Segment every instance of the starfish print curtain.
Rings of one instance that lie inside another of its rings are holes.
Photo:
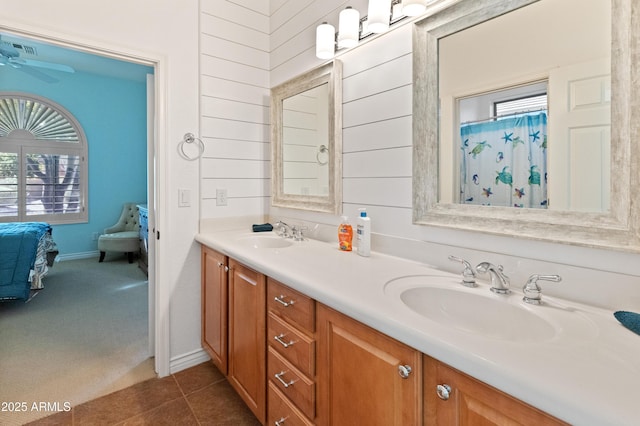
[[[462,155],[461,168],[460,202],[464,204],[508,206],[523,208],[547,208],[547,163],[546,159],[547,137],[547,116],[544,111],[477,123],[462,124],[460,130]]]

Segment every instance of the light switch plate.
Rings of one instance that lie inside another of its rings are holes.
[[[178,206],[181,207],[189,207],[190,205],[190,190],[186,189],[179,189],[179,195]]]

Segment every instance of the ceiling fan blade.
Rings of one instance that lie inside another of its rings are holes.
[[[59,80],[40,71],[29,66],[19,66],[14,68],[32,76],[33,77],[41,80],[47,83],[54,83],[59,81]]]
[[[75,73],[75,69],[69,66],[61,64],[41,61],[31,59],[15,58],[11,58],[10,61],[21,65],[25,65],[35,67],[45,68],[53,70],[71,73]]]

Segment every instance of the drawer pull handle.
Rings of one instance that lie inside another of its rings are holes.
[[[274,422],[275,426],[282,426],[285,422],[286,418],[282,417],[280,419]]]
[[[292,380],[288,382],[284,381],[282,377],[282,376],[287,373],[283,371],[279,372],[281,373],[277,373],[274,375],[277,380],[286,388],[287,388],[295,383],[295,380]]]
[[[277,302],[281,304],[285,307],[288,307],[294,305],[295,301],[293,300],[289,300],[291,301],[287,302],[284,300],[285,296],[283,295],[279,295],[281,296],[277,296],[273,299]]]
[[[449,399],[451,392],[451,387],[447,384],[440,384],[436,386],[436,391],[439,398],[445,401]]]
[[[281,334],[273,337],[278,342],[285,348],[287,348],[291,346],[295,343],[293,340],[289,341],[288,343],[283,340],[282,339],[286,336],[283,334]]]

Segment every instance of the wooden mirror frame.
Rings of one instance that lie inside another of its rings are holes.
[[[281,84],[271,89],[271,131],[272,153],[272,206],[340,214],[342,207],[342,64],[338,59],[305,73]],[[324,196],[289,194],[284,192],[283,171],[283,140],[282,135],[283,101],[290,97],[326,83],[328,84],[329,92],[329,139],[327,145],[329,156],[329,194]]]
[[[443,227],[582,246],[636,252],[640,251],[640,213],[639,198],[635,193],[640,187],[640,77],[639,73],[640,37],[639,27],[640,3],[635,0],[612,0],[612,40],[611,59],[612,63],[611,146],[611,190],[610,211],[602,213],[590,213],[442,203],[438,202],[439,112],[438,71],[438,39],[533,3],[540,0],[462,0],[450,7],[415,23],[413,30],[413,222],[417,224]]]

